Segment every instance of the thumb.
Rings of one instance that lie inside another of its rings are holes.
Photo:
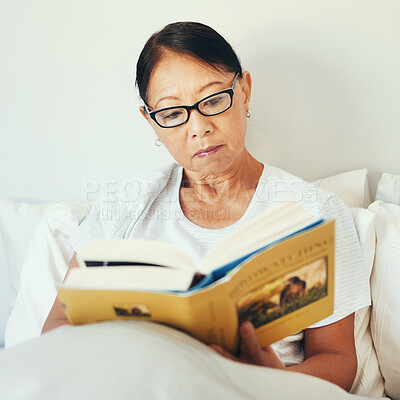
[[[259,365],[263,365],[263,353],[258,340],[254,327],[250,321],[245,321],[240,327],[239,331],[241,339],[241,349],[240,360],[247,363],[255,364]]]

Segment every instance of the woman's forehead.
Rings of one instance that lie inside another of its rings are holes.
[[[166,96],[179,98],[186,93],[201,94],[202,91],[213,87],[218,88],[218,85],[223,86],[230,82],[231,78],[230,74],[224,71],[220,71],[205,63],[191,56],[168,52],[169,54],[165,55],[153,70],[150,76],[148,88],[148,101],[153,103]]]

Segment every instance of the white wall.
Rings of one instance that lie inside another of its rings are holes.
[[[78,0],[0,0],[0,199],[40,201],[83,198],[100,183],[99,190],[104,191],[106,182],[110,183],[135,175],[140,171],[154,169],[171,160],[165,149],[154,146],[155,136],[138,112],[138,95],[133,86],[137,57],[147,38],[167,23],[179,20],[197,20],[213,26],[230,41],[241,57],[244,67],[253,74],[252,116],[248,134],[249,149],[264,162],[275,164],[308,180],[364,166],[369,169],[373,191],[382,171],[400,174],[399,152],[400,148],[400,75],[400,2],[393,0],[301,0],[226,1],[204,0],[193,3],[188,1]]]

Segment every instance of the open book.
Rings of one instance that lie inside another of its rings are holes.
[[[321,220],[302,208],[299,203],[287,202],[272,206],[235,230],[209,251],[197,267],[184,251],[168,243],[139,240],[97,240],[90,243],[77,255],[80,268],[72,269],[63,283],[56,288],[71,323],[79,324],[116,319],[143,319],[165,323],[186,331],[204,342],[219,344],[234,352],[238,345],[238,325],[245,320],[252,321],[262,345],[265,346],[301,330],[333,313],[334,255],[334,222]]]

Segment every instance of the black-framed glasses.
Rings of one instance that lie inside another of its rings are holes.
[[[174,106],[152,111],[149,111],[148,106],[145,104],[146,111],[153,120],[162,128],[173,128],[184,124],[189,120],[191,111],[195,109],[201,114],[205,116],[214,116],[222,113],[228,110],[233,105],[233,97],[234,91],[239,74],[237,73],[232,84],[231,88],[212,94],[202,99],[190,106]]]

